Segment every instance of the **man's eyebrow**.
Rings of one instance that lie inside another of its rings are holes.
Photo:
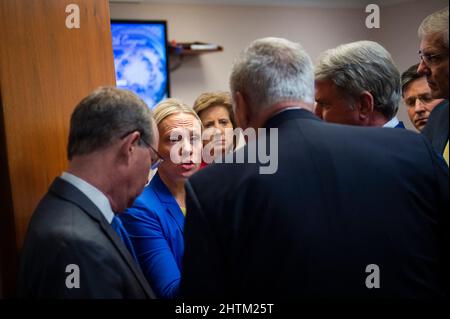
[[[420,53],[424,55],[431,55],[436,54],[437,51],[438,53],[438,49],[434,48],[426,48],[423,50],[419,50],[419,54]]]

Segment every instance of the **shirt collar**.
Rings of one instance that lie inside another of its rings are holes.
[[[383,125],[383,127],[395,128],[399,123],[399,121],[397,117],[395,115],[394,117]]]
[[[99,190],[95,187],[89,183],[78,177],[72,174],[65,172],[59,177],[71,184],[79,190],[93,202],[102,213],[107,221],[111,223],[114,216],[110,203],[107,197]]]

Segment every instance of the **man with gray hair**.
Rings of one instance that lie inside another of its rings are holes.
[[[401,96],[400,75],[389,53],[378,43],[371,41],[359,41],[338,46],[323,53],[319,59],[315,71],[316,90],[315,95],[317,106],[321,111],[322,118],[327,122],[352,125],[365,126],[391,127],[404,128],[403,124],[396,117]]]
[[[428,84],[432,92],[433,98],[440,98],[449,99],[449,12],[448,7],[428,16],[423,20],[418,30],[418,34],[421,41],[420,44],[419,56],[421,60],[418,69],[418,73],[426,76]]]
[[[418,34],[421,41],[420,46],[419,55],[421,60],[417,72],[421,75],[425,75],[432,94],[435,99],[440,98],[449,99],[449,11],[448,7],[432,14],[426,17],[421,24],[418,30]],[[449,164],[449,108],[447,103],[436,107],[431,113],[428,123],[423,133],[432,143],[438,153],[443,154],[445,159]]]
[[[72,113],[68,145],[69,166],[66,172],[56,178],[34,212],[27,234],[21,258],[19,285],[19,296],[26,298],[154,298],[153,293],[135,260],[134,250],[127,234],[116,214],[120,214],[133,204],[134,199],[141,193],[147,181],[151,165],[155,157],[154,151],[158,138],[151,112],[144,102],[132,92],[111,87],[104,87],[95,91],[81,101]]]
[[[232,69],[230,83],[237,124],[245,130],[264,128],[256,138],[227,158],[224,164],[213,164],[192,176],[186,184],[185,256],[181,284],[182,295],[187,298],[275,300],[308,297],[406,298],[411,297],[445,297],[448,287],[446,272],[448,243],[449,178],[445,163],[440,159],[423,136],[411,131],[329,124],[313,116],[313,66],[308,56],[299,44],[284,39],[267,38],[254,41],[238,58]],[[260,158],[255,162],[249,160],[257,143],[258,152],[268,144],[277,157],[277,170],[272,174],[262,174],[259,169],[266,163]],[[232,163],[235,157],[247,159],[244,163]],[[399,92],[393,88],[392,96]]]

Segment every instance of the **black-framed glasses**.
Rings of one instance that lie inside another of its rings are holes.
[[[418,51],[418,54],[421,60],[427,65],[432,65],[438,62],[440,57],[447,55],[448,57],[448,52],[444,52],[435,54],[425,54],[420,51]]]
[[[139,141],[141,142],[148,148],[153,152],[155,158],[154,159],[152,155],[152,162],[151,169],[153,170],[159,167],[159,166],[164,160],[164,159],[154,147],[152,146],[142,138],[143,133],[139,130],[136,129],[129,131],[121,136],[121,139],[125,138],[125,137],[134,132],[139,132],[140,134],[140,139]]]

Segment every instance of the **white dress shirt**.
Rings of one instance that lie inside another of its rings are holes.
[[[80,178],[72,174],[65,172],[59,177],[71,184],[79,190],[91,200],[97,207],[102,213],[107,221],[111,224],[114,216],[110,203],[108,199],[102,192],[92,185]]]
[[[395,115],[392,119],[384,124],[383,127],[395,128],[399,123],[399,121],[397,117]]]

